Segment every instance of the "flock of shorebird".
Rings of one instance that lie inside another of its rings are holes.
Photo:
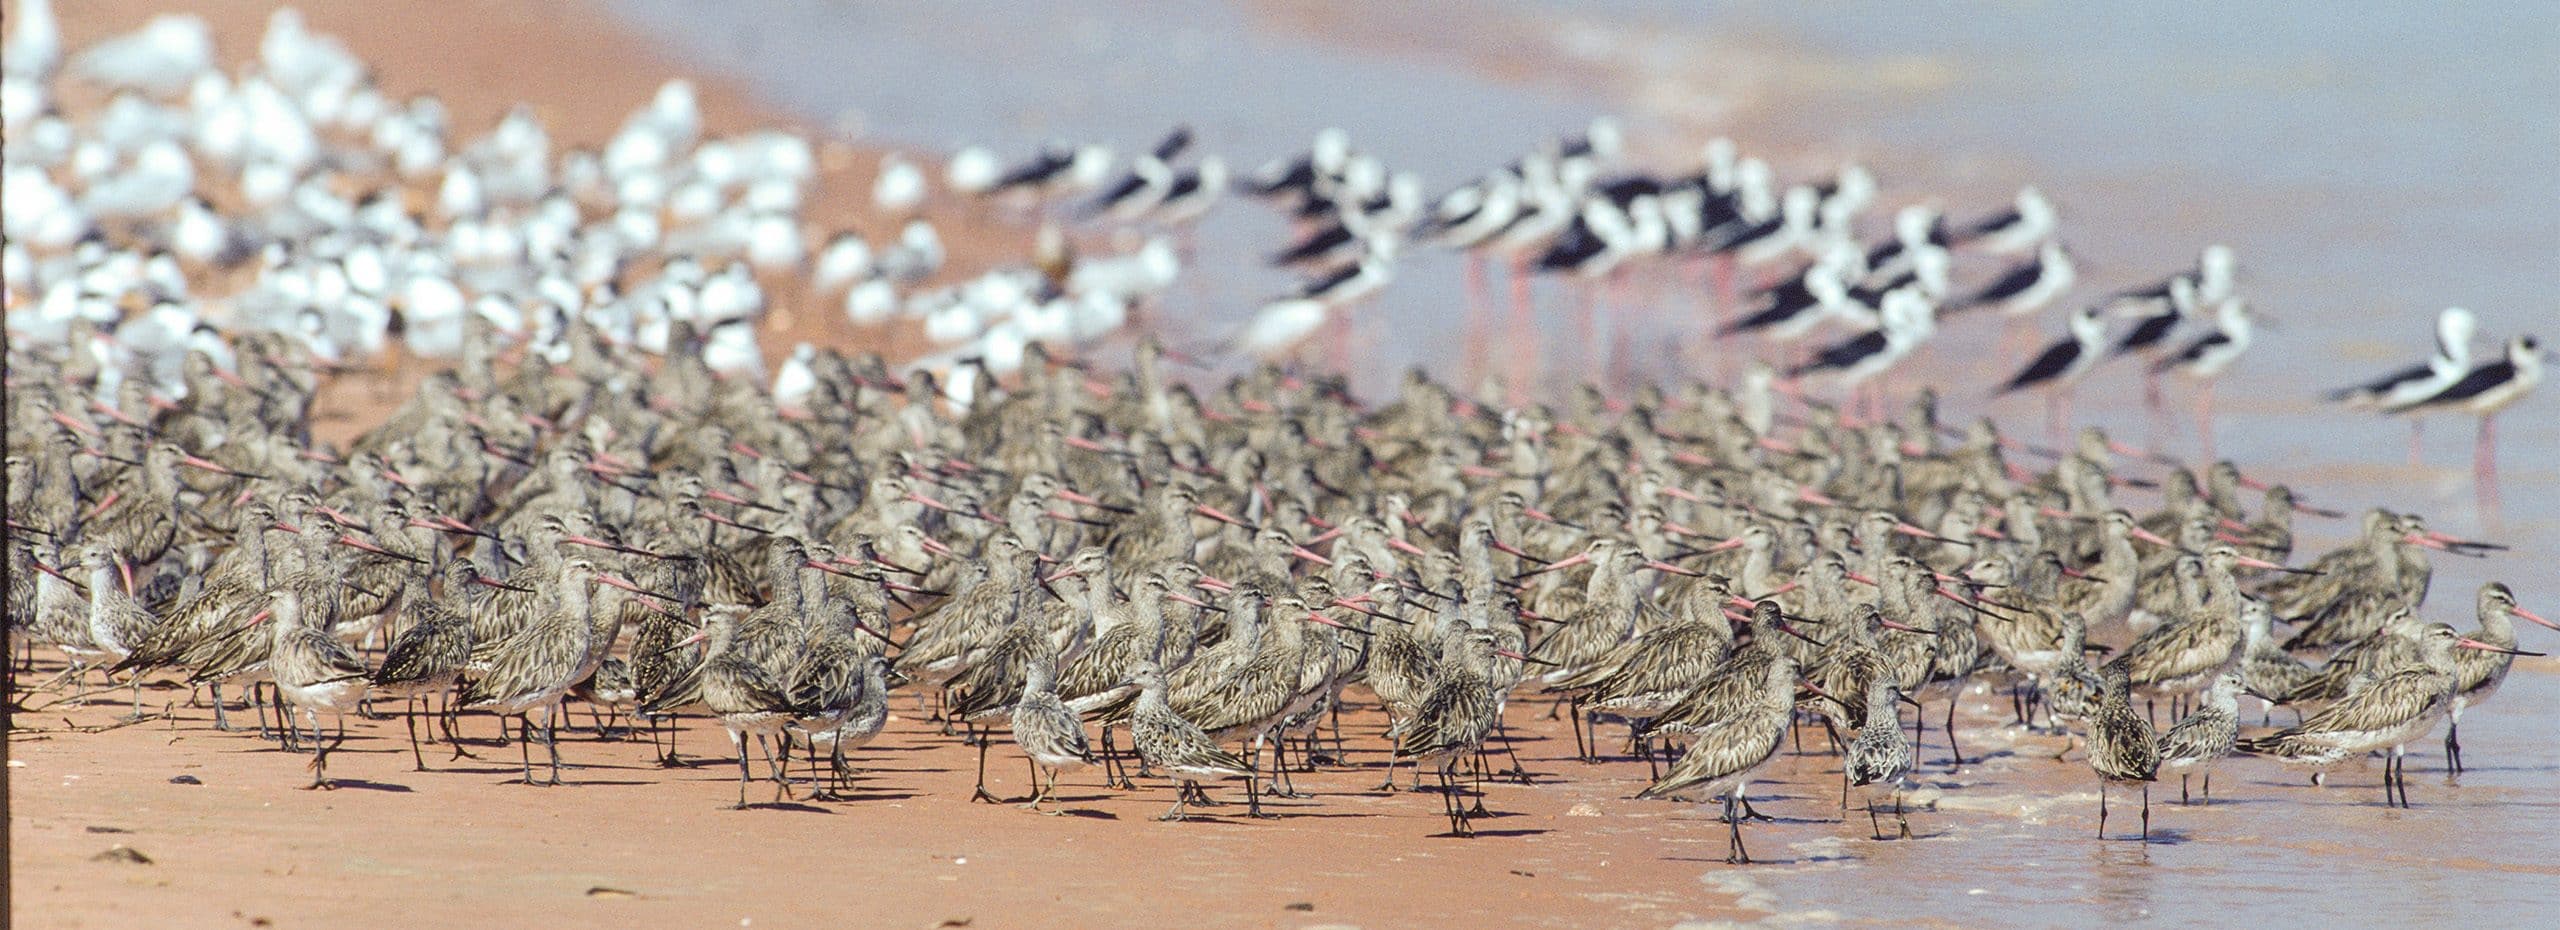
[[[247,74],[222,74],[201,21],[173,15],[68,59],[70,71],[113,94],[76,119],[51,97],[65,59],[43,0],[22,0],[8,47],[8,635],[25,653],[65,656],[64,687],[95,674],[132,687],[173,677],[208,691],[217,728],[244,708],[326,775],[347,715],[399,698],[417,767],[468,708],[515,719],[526,784],[562,783],[559,724],[569,701],[631,711],[652,737],[689,714],[714,719],[733,740],[744,807],[760,750],[782,796],[799,752],[813,797],[839,797],[903,689],[978,748],[980,782],[1000,724],[1035,770],[1035,810],[1063,772],[1098,765],[1115,788],[1149,772],[1177,783],[1168,819],[1239,779],[1252,815],[1298,771],[1346,763],[1338,718],[1346,704],[1383,711],[1392,762],[1436,777],[1452,833],[1470,834],[1494,760],[1511,696],[1569,712],[1582,759],[1603,755],[1597,725],[1617,721],[1656,777],[1641,797],[1721,798],[1738,862],[1747,783],[1800,727],[1827,733],[1875,826],[1922,758],[1899,707],[1942,701],[1950,762],[1963,765],[1955,702],[1979,682],[2012,686],[2015,726],[2069,730],[2106,787],[2148,784],[2166,773],[2204,779],[2234,750],[2324,770],[2384,752],[2386,798],[2406,804],[2402,751],[2448,719],[2447,763],[2460,768],[2459,716],[2497,690],[2519,650],[2514,618],[2552,626],[2490,583],[2469,633],[2423,619],[2432,551],[2491,550],[2378,508],[2346,546],[2291,568],[2300,502],[2223,461],[2193,470],[2086,432],[2060,450],[1940,422],[1934,392],[1865,415],[1789,393],[1775,376],[1575,391],[1552,405],[1473,395],[1414,372],[1386,403],[1363,403],[1329,370],[1263,364],[1210,388],[1174,377],[1185,356],[1141,335],[1124,369],[1062,354],[1115,332],[1171,282],[1181,249],[1161,236],[1124,255],[1081,258],[1051,234],[1036,265],[928,292],[944,261],[922,168],[894,158],[879,171],[874,204],[911,221],[888,247],[843,234],[804,250],[799,212],[814,170],[808,141],[781,131],[705,139],[689,88],[671,83],[600,150],[561,154],[525,110],[457,149],[434,99],[386,100],[346,49],[280,11]],[[1109,152],[1060,148],[1013,167],[981,149],[953,157],[944,185],[967,197],[1086,202],[1081,215],[1178,231],[1238,184],[1308,221],[1284,259],[1334,269],[1265,311],[1230,347],[1293,345],[1385,282],[1402,236],[1509,251],[1515,264],[1605,276],[1633,255],[1696,248],[1745,268],[1809,253],[1803,271],[1726,329],[1791,334],[1836,317],[1874,327],[1796,370],[1869,378],[1959,305],[2033,312],[2071,287],[2050,204],[2030,188],[2009,214],[1948,235],[1931,210],[1903,211],[1888,244],[1861,250],[1847,234],[1875,187],[1862,170],[1775,194],[1767,166],[1714,144],[1697,179],[1603,175],[1620,144],[1605,121],[1431,205],[1336,134],[1237,183],[1177,131],[1113,182]],[[2163,359],[2220,370],[2250,338],[2227,249],[2207,249],[2197,269],[2074,315],[2072,332],[2009,386],[2070,379],[2108,353],[2164,347],[2181,319],[2204,313],[2208,332]],[[916,365],[801,345],[769,380],[755,337],[775,280],[869,322],[911,313],[947,351]],[[2539,379],[2539,348],[2521,339],[2498,384],[2468,365],[2469,315],[2436,362],[2351,393],[2390,409],[2461,403],[2492,414]],[[454,357],[383,423],[342,447],[314,439],[314,406],[384,355]],[[2036,257],[1973,296],[1949,297],[1949,247]],[[2297,710],[2296,726],[2243,736],[2241,695]],[[2098,320],[2130,306],[2142,321],[2108,348]],[[2159,491],[2148,512],[2118,499],[2125,487]]]

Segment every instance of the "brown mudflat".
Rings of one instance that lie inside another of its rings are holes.
[[[408,926],[505,925],[534,912],[680,926],[805,926],[825,921],[887,927],[1132,925],[1253,926],[1655,926],[1731,914],[1728,898],[1697,883],[1724,855],[1723,827],[1688,804],[1625,800],[1645,783],[1645,766],[1627,758],[1590,766],[1571,760],[1572,736],[1538,706],[1517,705],[1510,716],[1534,784],[1490,783],[1476,839],[1450,838],[1437,794],[1374,792],[1387,758],[1376,714],[1356,711],[1344,721],[1351,763],[1296,777],[1307,798],[1269,800],[1276,821],[1245,818],[1241,784],[1219,785],[1190,822],[1155,822],[1173,796],[1167,781],[1147,779],[1135,793],[1106,790],[1096,769],[1070,775],[1050,803],[1063,817],[968,801],[976,753],[923,719],[905,694],[887,734],[853,759],[865,771],[850,801],[775,803],[770,781],[749,785],[750,810],[734,811],[736,767],[724,736],[700,717],[684,722],[680,768],[660,768],[644,738],[598,739],[582,708],[561,738],[568,787],[521,786],[517,748],[495,745],[492,717],[465,717],[467,759],[427,746],[428,772],[415,771],[400,719],[349,720],[348,741],[331,759],[337,789],[305,792],[308,761],[250,733],[222,733],[174,686],[145,689],[147,707],[175,701],[172,716],[114,728],[129,708],[121,688],[26,715],[12,743],[12,876],[22,926],[183,926]],[[1008,799],[1029,794],[1021,757],[999,733],[988,764],[990,789]],[[1755,854],[1786,860],[1790,840],[1846,828],[1834,823],[1754,824]],[[1779,817],[1834,816],[1828,797],[1778,785],[1765,807]],[[91,860],[119,842],[152,858],[150,866]],[[1804,757],[1789,780],[1819,787],[1827,760]]]

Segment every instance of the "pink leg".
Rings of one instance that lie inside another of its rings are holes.
[[[1603,285],[1604,300],[1598,311],[1602,333],[1592,343],[1602,354],[1602,363],[1594,366],[1594,370],[1602,373],[1613,390],[1624,388],[1628,382],[1626,367],[1632,364],[1632,345],[1629,328],[1632,321],[1626,311],[1630,305],[1626,273],[1623,268],[1610,272]]]
[[[1329,372],[1348,374],[1350,335],[1349,307],[1334,307],[1324,323],[1325,363]]]
[[[2411,469],[2423,468],[2422,443],[2422,433],[2424,420],[2422,416],[2412,416],[2410,420],[2410,435],[2408,449],[2408,462]]]
[[[1509,402],[1515,406],[1524,403],[1538,363],[1536,342],[1534,338],[1534,308],[1526,255],[1513,256],[1510,271],[1512,318],[1510,337],[1512,342],[1513,358]]]
[[[1486,348],[1486,308],[1490,301],[1486,299],[1485,260],[1479,252],[1469,251],[1464,258],[1466,299],[1467,303],[1462,331],[1462,344],[1459,370],[1465,383],[1472,386],[1480,374],[1480,364]]]
[[[2494,414],[2482,416],[2475,451],[2475,481],[2484,521],[2495,521],[2501,510],[2496,480]]]
[[[1572,287],[1577,292],[1572,325],[1575,336],[1579,341],[1578,350],[1569,356],[1587,367],[1593,362],[1596,353],[1594,338],[1597,325],[1596,321],[1601,300],[1599,285],[1595,282],[1573,282]]]
[[[2213,406],[2215,387],[2219,379],[2208,379],[2199,391],[2197,422],[2198,433],[2204,461],[2215,461],[2217,457],[2215,451],[2215,434],[2213,424]]]

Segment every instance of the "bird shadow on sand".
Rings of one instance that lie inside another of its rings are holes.
[[[1436,839],[1458,839],[1520,837],[1540,835],[1553,831],[1541,828],[1520,828],[1495,830],[1477,829],[1467,836],[1445,832],[1431,834],[1430,837]]]
[[[1087,808],[1065,808],[1055,811],[1061,816],[1073,817],[1087,819],[1116,821],[1120,819],[1116,814],[1103,810]]]
[[[854,790],[840,793],[834,796],[813,799],[833,803],[856,804],[879,801],[896,801],[913,799],[922,796],[918,793],[912,792],[883,790],[879,791]]]
[[[750,802],[743,810],[763,810],[787,812],[810,813],[833,815],[839,812],[829,808],[797,801],[781,801],[777,802]]]
[[[331,778],[328,789],[365,790],[392,793],[413,793],[414,789],[409,786],[401,784],[377,782],[359,779]]]

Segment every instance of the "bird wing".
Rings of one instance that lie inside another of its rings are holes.
[[[1665,775],[1638,794],[1639,798],[1658,798],[1671,796],[1702,784],[1744,772],[1768,759],[1779,748],[1784,736],[1786,715],[1755,711],[1734,722],[1738,725],[1722,729],[1713,738],[1699,737]]]
[[[2006,383],[1994,395],[2005,394],[2058,377],[2077,360],[2082,348],[2076,340],[2067,338],[2048,347],[2032,362]]]
[[[1885,349],[1890,342],[1882,329],[1876,329],[1839,342],[1820,350],[1814,359],[1790,369],[1790,377],[1798,377],[1812,373],[1846,368]]]

